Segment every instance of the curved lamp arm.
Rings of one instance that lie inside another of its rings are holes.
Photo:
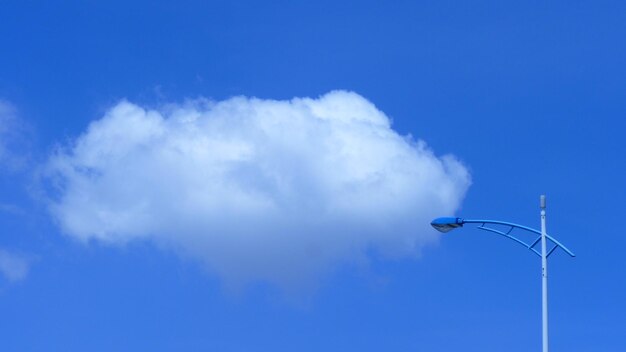
[[[476,220],[451,217],[444,217],[435,219],[430,224],[437,230],[444,233],[452,230],[456,228],[461,227],[465,224],[479,224],[478,229],[498,234],[513,240],[527,248],[539,256],[541,256],[540,252],[533,247],[541,242],[541,231],[525,226],[508,222],[492,220]],[[527,243],[512,235],[513,229],[518,229],[539,235],[532,243]],[[548,252],[546,258],[558,248],[560,248],[573,258],[575,254],[562,244],[552,237],[546,234],[546,238],[554,245]],[[508,230],[504,231],[491,227],[486,226],[489,225],[498,225],[507,226]]]

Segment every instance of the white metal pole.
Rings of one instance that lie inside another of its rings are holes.
[[[546,199],[545,195],[541,195],[540,199],[541,213],[541,248],[542,270],[542,336],[543,352],[548,352],[548,302],[547,281],[548,277],[547,266],[546,220]]]

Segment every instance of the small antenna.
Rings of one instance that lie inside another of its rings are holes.
[[[540,205],[541,209],[545,209],[546,207],[546,197],[545,195],[541,195],[540,198]]]

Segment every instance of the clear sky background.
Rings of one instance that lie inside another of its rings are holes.
[[[574,260],[560,251],[550,257],[550,338],[554,351],[624,351],[626,347],[626,238],[621,224],[626,202],[626,144],[624,133],[626,110],[626,4],[619,1],[393,1],[170,1],[66,1],[62,2],[4,1],[0,11],[0,351],[533,351],[541,347],[541,287],[539,258],[513,242],[469,227],[441,236],[428,226],[429,219],[441,215],[507,220],[539,228],[539,194],[548,195],[548,232],[578,254]],[[233,151],[210,144],[188,150],[198,140],[173,117],[218,111],[221,102],[227,106],[213,117],[220,123],[205,136],[210,141],[234,138],[264,157],[242,164]],[[202,188],[224,179],[212,173],[217,166],[229,165],[228,179],[251,203],[233,201],[228,211],[198,201],[195,208],[178,207],[181,193],[201,189],[219,204],[232,199],[229,188]],[[340,194],[325,186],[369,168],[380,178]],[[156,141],[127,148],[125,143],[148,130],[147,120],[164,124]],[[160,164],[159,154],[168,143],[184,146],[176,164]],[[272,188],[257,178],[274,173],[290,187]],[[331,130],[358,153],[335,155],[336,136]],[[316,123],[309,106],[331,110],[328,121]],[[282,203],[265,216],[258,199]],[[250,117],[257,104],[270,111],[256,120]],[[124,154],[111,162],[101,156],[117,148]],[[142,109],[160,112],[161,119],[146,120]],[[138,199],[147,199],[138,213],[128,212]],[[277,119],[273,129],[263,130],[267,115]],[[324,213],[327,204],[340,204],[338,212]],[[446,167],[440,160],[451,153],[455,159]],[[209,164],[202,150],[220,160]]]

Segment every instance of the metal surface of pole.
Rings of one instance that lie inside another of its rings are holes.
[[[542,336],[543,352],[548,352],[548,301],[547,282],[548,278],[547,265],[547,254],[546,231],[546,199],[545,195],[541,195],[540,199],[541,213],[541,248],[542,270]]]

